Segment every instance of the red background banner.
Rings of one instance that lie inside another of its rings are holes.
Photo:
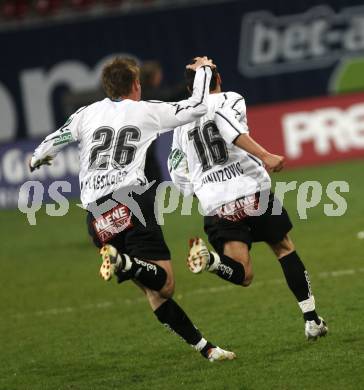
[[[336,96],[299,100],[282,103],[248,107],[248,124],[253,137],[271,152],[285,155],[287,159],[287,166],[301,166],[317,164],[334,161],[364,157],[364,93],[355,93]]]

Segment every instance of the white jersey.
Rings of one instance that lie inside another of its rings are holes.
[[[80,109],[69,118],[65,125],[45,139],[35,151],[31,163],[33,167],[40,161],[49,156],[54,158],[60,149],[71,142],[79,141],[80,172],[79,177],[81,192],[81,200],[84,208],[90,203],[123,187],[138,184],[146,184],[144,169],[147,149],[161,132],[171,130],[176,127],[195,120],[207,112],[207,102],[211,72],[210,67],[204,66],[197,70],[194,85],[193,94],[189,99],[175,103],[136,101],[127,99],[119,101],[113,101],[108,98]]]
[[[260,191],[269,189],[271,185],[270,177],[260,160],[233,144],[234,140],[241,134],[249,132],[247,123],[245,102],[241,95],[232,92],[209,94],[207,113],[193,122],[179,127],[174,132],[172,151],[168,160],[169,170],[174,184],[186,195],[195,193],[199,200],[205,215],[215,214],[220,206],[246,196],[252,195]]]

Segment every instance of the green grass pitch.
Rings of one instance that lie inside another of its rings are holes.
[[[342,217],[326,217],[323,212],[323,203],[308,211],[308,220],[299,220],[295,206],[296,192],[288,194],[285,202],[295,226],[292,235],[298,250],[310,273],[319,313],[327,320],[331,333],[325,338],[311,344],[304,339],[302,318],[298,306],[284,282],[280,266],[264,244],[256,245],[252,251],[255,279],[251,287],[244,289],[230,285],[211,274],[191,275],[185,265],[188,237],[202,233],[202,218],[196,213],[191,217],[174,214],[167,217],[165,229],[166,239],[171,249],[177,283],[175,298],[207,337],[217,344],[235,351],[239,358],[232,362],[210,363],[159,324],[154,317],[140,291],[130,283],[103,282],[98,275],[99,259],[95,248],[90,244],[85,227],[84,211],[73,205],[66,217],[48,217],[44,212],[37,214],[37,226],[29,226],[25,216],[17,211],[1,211],[0,286],[0,390],[25,389],[29,390],[170,389],[364,389],[364,240],[357,239],[357,233],[364,230],[364,201],[363,160],[320,167],[287,171],[277,175],[277,180],[318,180],[325,185],[332,180],[347,180],[351,191],[344,195],[348,202],[348,212]]]

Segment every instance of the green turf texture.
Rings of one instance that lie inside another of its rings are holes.
[[[230,285],[211,274],[191,275],[185,265],[188,237],[202,234],[202,220],[198,214],[183,217],[176,213],[166,218],[165,235],[172,252],[177,284],[175,298],[207,337],[220,346],[234,350],[238,356],[237,361],[210,363],[158,323],[139,290],[130,283],[103,282],[98,276],[99,258],[87,235],[83,210],[73,205],[68,216],[56,218],[37,213],[37,227],[29,226],[24,215],[17,211],[1,211],[0,283],[0,390],[74,389],[78,390],[121,389],[344,389],[364,389],[364,281],[364,240],[357,239],[357,233],[364,230],[364,200],[363,160],[315,168],[293,170],[278,174],[276,180],[318,180],[325,186],[330,180],[347,180],[351,191],[344,195],[348,202],[348,212],[342,217],[326,217],[323,213],[324,198],[320,205],[308,212],[308,221],[299,220],[295,207],[296,192],[287,195],[286,204],[295,226],[292,235],[300,254],[310,273],[319,312],[328,322],[330,333],[326,338],[310,343],[305,340],[301,315],[295,300],[284,283],[280,266],[263,243],[252,249],[255,279],[251,287],[245,289]]]
[[[350,58],[343,61],[339,64],[337,69],[334,74],[335,74],[335,81],[334,79],[331,87],[332,92],[339,93],[343,93],[360,91],[364,90],[364,80],[363,76],[364,70],[364,57],[359,57],[355,58]]]

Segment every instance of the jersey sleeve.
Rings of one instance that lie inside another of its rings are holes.
[[[249,133],[248,125],[247,125],[246,121],[237,119],[234,113],[234,110],[229,107],[225,107],[217,110],[215,114],[215,121],[216,125],[219,130],[222,137],[225,141],[229,145],[233,144],[236,139],[241,134],[245,134]]]
[[[226,108],[231,108],[233,111],[236,118],[238,120],[247,124],[247,117],[245,100],[240,94],[233,92],[227,92],[226,95],[226,100],[221,107]]]
[[[192,183],[190,182],[189,175],[187,159],[186,155],[182,149],[179,142],[179,134],[175,130],[173,139],[172,148],[168,158],[168,169],[172,180],[174,184],[184,196],[188,196],[193,194],[194,192]]]
[[[217,126],[221,135],[227,144],[233,144],[236,139],[239,135],[249,133],[249,129],[247,124],[246,115],[245,102],[240,101],[235,104],[226,104],[220,108],[215,112],[215,117],[214,119]],[[238,106],[242,111],[236,111]]]
[[[80,108],[77,112],[70,116],[63,126],[56,131],[46,137],[43,141],[35,150],[32,157],[31,162],[31,167],[36,167],[42,161],[47,158],[54,158],[62,148],[69,144],[78,140],[83,108]]]
[[[196,120],[207,112],[207,101],[209,93],[209,88],[211,76],[211,68],[208,66],[204,66],[197,69],[194,82],[193,92],[190,98],[175,103],[159,102],[153,106],[154,113],[158,117],[160,130],[167,131]],[[150,104],[154,104],[151,101]]]

